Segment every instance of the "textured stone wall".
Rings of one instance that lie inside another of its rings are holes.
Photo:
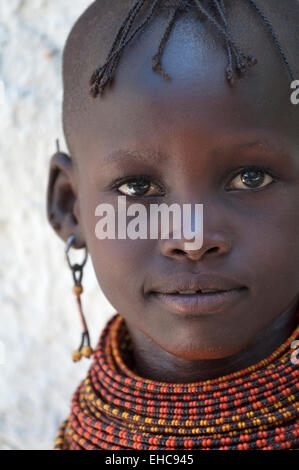
[[[68,33],[75,20],[92,1],[88,0],[0,0],[0,199],[1,203],[0,216],[0,449],[52,449],[58,426],[67,415],[72,394],[79,382],[84,376],[90,363],[86,358],[74,365],[71,358],[72,350],[79,345],[81,331],[80,322],[72,292],[72,278],[64,259],[64,245],[48,225],[46,217],[46,195],[48,164],[51,155],[55,149],[55,138],[60,138],[61,148],[65,150],[61,126],[61,106],[62,94],[61,71],[62,48]],[[84,273],[84,288],[83,302],[94,346],[104,325],[114,310],[99,290],[90,261]]]

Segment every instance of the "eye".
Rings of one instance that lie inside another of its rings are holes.
[[[133,178],[117,186],[118,191],[126,195],[139,197],[155,195],[161,195],[161,191],[160,187],[156,184],[148,180],[143,177]]]
[[[228,188],[233,190],[238,189],[252,189],[261,188],[269,185],[274,181],[273,177],[269,174],[262,168],[247,168],[242,170],[237,176],[233,178],[229,184]]]

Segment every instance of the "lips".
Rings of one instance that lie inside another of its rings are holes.
[[[204,273],[199,274],[201,275],[177,275],[174,277],[165,278],[160,280],[158,278],[148,292],[157,292],[167,294],[174,294],[179,292],[188,290],[199,291],[206,290],[225,291],[245,287],[240,282],[230,278]]]
[[[244,294],[248,291],[247,287],[232,279],[204,274],[198,276],[178,277],[161,281],[159,286],[152,289],[150,293],[153,300],[161,304],[169,311],[179,314],[210,314],[225,310],[231,307],[244,298]]]

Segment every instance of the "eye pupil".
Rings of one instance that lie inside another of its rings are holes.
[[[241,179],[244,184],[252,188],[258,187],[259,186],[263,183],[265,175],[263,170],[256,169],[258,170],[247,170],[242,173],[242,175]]]

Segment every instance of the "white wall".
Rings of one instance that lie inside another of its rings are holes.
[[[61,71],[62,47],[73,23],[91,1],[84,0],[0,0],[0,217],[0,356],[4,348],[4,355],[0,369],[0,449],[52,449],[57,429],[64,418],[68,415],[71,396],[90,364],[87,358],[76,364],[72,362],[71,354],[80,341],[81,327],[72,291],[72,279],[64,258],[64,245],[48,225],[45,208],[48,164],[51,155],[55,149],[55,138],[60,137],[62,149],[66,149],[62,136],[61,121],[61,106],[62,94]],[[90,261],[84,273],[84,289],[83,302],[94,346],[102,329],[114,310],[99,290]]]

